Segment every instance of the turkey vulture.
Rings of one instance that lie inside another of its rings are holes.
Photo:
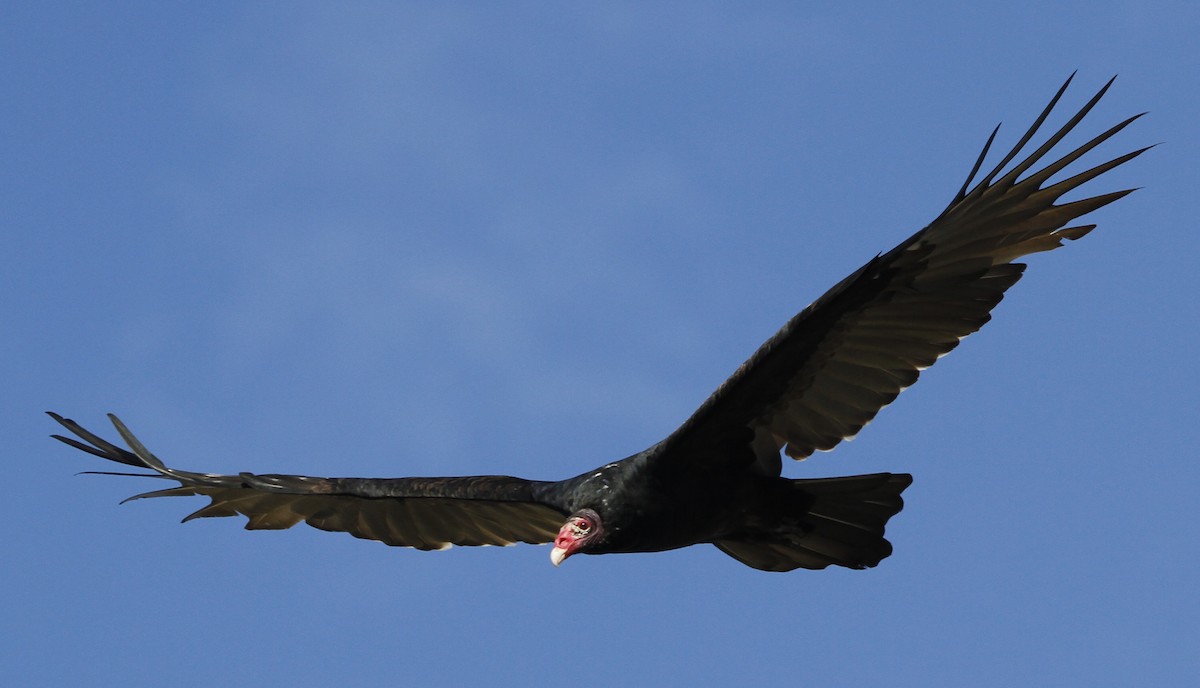
[[[911,475],[886,473],[822,479],[782,478],[781,452],[797,460],[853,437],[924,370],[990,319],[989,313],[1026,268],[1013,260],[1084,236],[1095,227],[1075,220],[1132,192],[1131,188],[1055,205],[1062,195],[1145,152],[1138,149],[1051,184],[1047,180],[1138,118],[1128,118],[1035,172],[1031,170],[1086,116],[1112,84],[1112,79],[1049,139],[1008,168],[1036,134],[1071,82],[1069,77],[1013,149],[973,186],[999,128],[993,131],[961,189],[934,221],[887,253],[879,254],[799,313],[766,342],[673,433],[642,452],[558,482],[537,481],[505,476],[382,479],[195,473],[167,467],[114,416],[108,416],[130,450],[122,449],[55,413],[49,415],[80,439],[53,436],[80,450],[152,473],[116,473],[171,479],[180,485],[129,498],[204,495],[212,502],[185,518],[244,515],[247,529],[285,529],[303,521],[316,528],[426,551],[457,545],[499,545],[554,542],[550,560],[556,565],[576,553],[656,552],[708,542],[750,567],[770,571],[875,566],[893,550],[884,536],[885,523],[902,509],[901,493],[911,482]]]

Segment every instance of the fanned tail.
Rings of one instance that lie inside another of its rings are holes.
[[[807,504],[807,511],[799,531],[783,534],[770,540],[746,541],[721,540],[714,544],[724,552],[753,568],[769,571],[789,571],[797,568],[820,569],[835,565],[856,569],[873,567],[892,553],[892,546],[884,537],[886,522],[904,508],[901,494],[912,482],[912,475],[881,473],[868,475],[790,481],[800,500]]]

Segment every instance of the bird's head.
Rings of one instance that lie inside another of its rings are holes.
[[[550,555],[551,561],[557,567],[567,558],[578,551],[585,551],[591,546],[599,542],[603,533],[603,525],[598,513],[590,509],[581,509],[570,516],[560,529],[554,541],[554,546]]]

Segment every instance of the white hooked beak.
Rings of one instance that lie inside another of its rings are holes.
[[[557,567],[567,558],[569,552],[565,548],[556,546],[551,550],[550,557],[552,564]]]

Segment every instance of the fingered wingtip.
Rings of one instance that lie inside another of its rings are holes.
[[[162,471],[166,465],[144,446],[141,442],[124,424],[114,413],[107,413],[107,417],[126,443],[137,457],[146,463],[147,467]]]

